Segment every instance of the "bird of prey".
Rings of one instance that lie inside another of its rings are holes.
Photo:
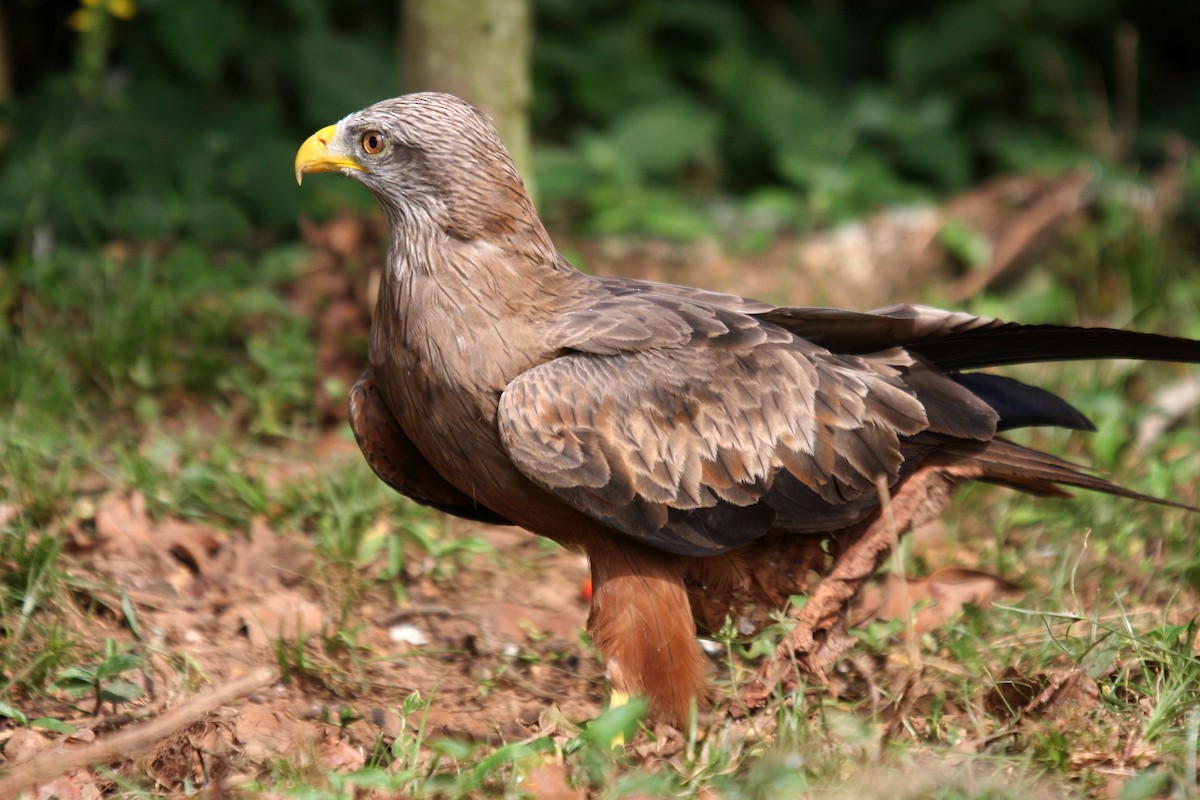
[[[697,622],[705,626],[786,600],[797,589],[810,594],[793,631],[762,671],[753,700],[764,701],[782,663],[820,671],[848,646],[843,609],[903,532],[938,513],[962,482],[982,480],[1045,496],[1065,496],[1064,485],[1149,500],[1061,459],[1010,442],[997,434],[1023,425],[1091,429],[1084,415],[1050,392],[977,369],[1028,362],[1106,357],[1200,362],[1200,341],[1114,330],[1020,325],[921,306],[897,305],[867,313],[823,308],[788,308],[689,287],[587,275],[575,270],[553,245],[496,131],[484,114],[454,96],[425,92],[379,102],[313,134],[296,153],[295,174],[333,171],[349,176],[372,191],[390,223],[391,243],[370,336],[369,369],[351,390],[349,419],[367,463],[391,488],[419,502],[468,519],[517,525],[587,554],[594,588],[588,626],[615,693],[644,695],[656,717],[679,724],[706,695],[706,660],[696,640]],[[811,571],[824,577],[814,588],[804,584]]]

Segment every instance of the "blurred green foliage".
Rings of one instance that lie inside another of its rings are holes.
[[[738,4],[715,0],[536,0],[534,123],[542,204],[554,221],[600,232],[640,231],[684,237],[709,228],[706,201],[730,195],[775,210],[774,216],[805,227],[843,218],[883,203],[939,195],[1003,171],[1060,167],[1084,159],[1154,161],[1170,131],[1200,131],[1200,70],[1187,32],[1200,27],[1200,6],[1109,0],[952,0],[787,3],[777,0]],[[58,242],[188,239],[208,245],[270,242],[290,231],[296,217],[367,200],[345,182],[327,181],[302,194],[291,183],[291,158],[302,136],[359,107],[399,92],[396,0],[277,0],[252,4],[221,0],[126,0],[78,6],[21,0],[5,5],[15,90],[3,107],[8,133],[0,167],[0,254],[46,249]],[[1137,38],[1135,71],[1120,71],[1117,41]],[[1129,137],[1118,109],[1132,97],[1137,101],[1136,138]]]
[[[542,143],[539,181],[544,207],[601,232],[640,229],[672,216],[665,233],[694,222],[694,199],[729,194],[754,198],[783,186],[798,200],[791,224],[808,227],[856,215],[881,204],[937,196],[1010,170],[1056,170],[1088,159],[1139,166],[1161,160],[1165,140],[1176,130],[1194,138],[1200,127],[1200,68],[1181,26],[1200,24],[1200,6],[1096,0],[952,0],[788,3],[778,0],[739,4],[702,0],[624,4],[593,0],[540,0],[535,61],[536,130]],[[1118,53],[1135,38],[1136,68],[1120,67]],[[1137,118],[1117,109],[1135,101]]]
[[[206,245],[267,241],[293,226],[300,210],[314,211],[344,188],[332,182],[313,193],[296,192],[291,167],[299,131],[317,128],[349,111],[395,92],[391,24],[379,25],[379,3],[287,1],[247,4],[215,0],[139,0],[134,16],[123,20],[102,3],[81,17],[67,6],[54,15],[40,2],[12,3],[8,25],[22,34],[14,38],[16,95],[4,110],[11,130],[0,175],[0,241],[23,250],[45,251],[56,242],[95,244],[119,237],[138,240],[187,239]]]

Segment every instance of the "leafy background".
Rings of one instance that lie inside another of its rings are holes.
[[[850,217],[883,203],[935,197],[1010,171],[1059,169],[1086,159],[1135,171],[1162,158],[1167,139],[1200,131],[1200,70],[1188,32],[1200,24],[1195,5],[1107,0],[999,0],[727,3],[716,0],[622,3],[599,0],[537,0],[533,122],[543,207],[554,222],[600,232],[642,232],[691,237],[712,230],[703,206],[722,197],[778,209],[802,229]],[[364,199],[347,187],[323,184],[316,194],[295,192],[287,177],[297,137],[402,88],[396,54],[397,3],[285,0],[248,4],[216,0],[159,0],[83,7],[20,0],[7,6],[14,90],[5,107],[9,130],[0,182],[0,239],[9,255],[27,252],[35,240],[94,244],[114,239],[186,239],[213,245],[273,242],[290,234],[299,213],[316,214]],[[1120,67],[1121,40],[1136,40],[1135,70]],[[1136,119],[1121,114],[1135,100]],[[129,19],[111,13],[128,5]]]

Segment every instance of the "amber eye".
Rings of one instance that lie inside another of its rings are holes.
[[[377,131],[367,131],[362,138],[362,145],[363,149],[367,154],[374,155],[379,153],[383,150],[385,141],[383,135]]]

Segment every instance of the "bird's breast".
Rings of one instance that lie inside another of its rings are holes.
[[[372,329],[370,357],[375,378],[389,410],[431,465],[462,490],[483,499],[483,493],[511,494],[523,481],[501,445],[496,422],[500,395],[514,378],[546,358],[534,328],[488,303],[462,302],[438,287],[425,291],[419,288],[386,295],[400,301],[379,304]]]

